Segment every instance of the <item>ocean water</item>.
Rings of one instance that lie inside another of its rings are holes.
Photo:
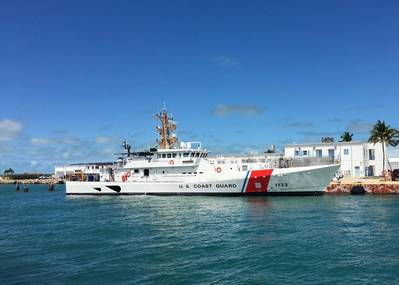
[[[48,192],[46,186],[32,185],[28,193],[14,191],[14,186],[0,185],[0,284],[399,284],[399,196],[367,196],[273,197],[175,197],[138,196],[104,197],[71,197],[64,194],[64,186],[58,186],[55,192]]]

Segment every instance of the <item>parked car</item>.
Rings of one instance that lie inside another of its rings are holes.
[[[399,181],[399,169],[395,169],[393,170],[391,176],[392,174],[392,181]]]

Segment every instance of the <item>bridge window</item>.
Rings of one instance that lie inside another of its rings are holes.
[[[196,153],[196,154],[197,159],[200,155],[200,153]]]
[[[195,155],[195,153],[191,153],[190,157],[194,157]]]
[[[189,153],[185,153],[184,152],[183,157],[189,157]]]

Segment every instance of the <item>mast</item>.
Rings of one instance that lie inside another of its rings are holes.
[[[161,123],[161,126],[156,127],[156,129],[159,133],[160,137],[161,138],[157,140],[158,146],[159,144],[160,149],[169,149],[177,142],[177,138],[174,132],[176,129],[176,123],[174,122],[172,117],[168,116],[168,114],[165,108],[165,106],[162,111],[158,114],[155,115],[155,118],[159,119]]]

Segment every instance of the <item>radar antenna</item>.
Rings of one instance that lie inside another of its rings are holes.
[[[127,152],[128,153],[126,153],[129,158],[131,155],[131,148],[132,148],[130,144],[127,143],[127,141],[123,141],[122,146]]]

